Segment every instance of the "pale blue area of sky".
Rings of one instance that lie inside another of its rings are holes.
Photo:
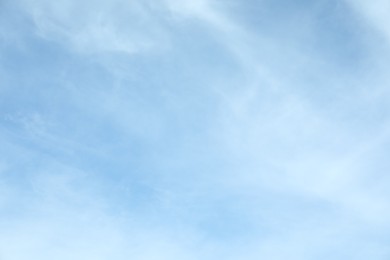
[[[55,259],[92,259],[175,260],[210,259],[253,260],[390,259],[390,194],[389,190],[390,96],[388,71],[390,67],[390,6],[385,0],[294,0],[243,0],[133,0],[92,1],[2,0],[0,6],[0,260]]]

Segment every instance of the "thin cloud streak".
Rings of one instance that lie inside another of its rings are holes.
[[[128,259],[286,259],[338,259],[366,257],[385,260],[389,253],[385,240],[388,236],[389,194],[384,187],[387,182],[386,145],[389,139],[386,115],[380,116],[380,110],[386,110],[389,105],[378,106],[376,101],[387,98],[376,93],[385,93],[385,75],[379,70],[364,71],[366,67],[382,68],[382,61],[371,49],[377,46],[362,33],[356,44],[370,42],[363,52],[371,58],[353,53],[361,62],[354,69],[344,68],[349,61],[329,57],[325,47],[313,39],[322,39],[318,18],[319,7],[301,9],[310,25],[290,36],[267,34],[260,25],[248,26],[252,22],[241,20],[221,1],[194,1],[126,2],[117,0],[107,3],[64,1],[22,1],[18,7],[31,23],[27,29],[20,30],[26,48],[23,53],[18,46],[6,53],[2,44],[2,68],[8,76],[0,127],[3,161],[0,168],[3,217],[0,254],[4,259],[50,258],[101,259],[111,258]],[[266,1],[250,8],[269,9]],[[7,67],[19,58],[18,70]],[[340,34],[334,29],[327,29],[334,38]],[[270,23],[276,19],[271,15],[262,17]],[[18,73],[26,77],[25,81],[18,79]],[[367,84],[378,82],[367,91]],[[17,105],[7,105],[6,99]]]

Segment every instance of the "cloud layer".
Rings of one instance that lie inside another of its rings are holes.
[[[17,2],[3,1],[0,22],[0,223],[0,260],[44,259],[260,259],[388,259],[390,252],[386,243],[389,237],[388,147],[389,137],[387,75],[389,48],[385,1],[235,1],[204,0],[200,1],[72,1],[22,0]]]

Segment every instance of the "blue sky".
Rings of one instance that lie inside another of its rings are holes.
[[[251,260],[390,259],[390,194],[389,190],[390,95],[388,70],[390,66],[390,4],[384,0],[294,0],[241,0],[137,0],[85,1],[65,0],[2,0],[0,8],[0,260],[51,259],[85,259],[181,260],[204,259]]]

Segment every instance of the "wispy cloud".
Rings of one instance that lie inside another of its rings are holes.
[[[365,258],[386,259],[389,254],[387,243],[389,227],[387,145],[389,139],[386,68],[389,51],[381,36],[386,37],[384,2],[345,2],[321,1],[315,4],[266,1],[223,2],[219,1],[96,1],[23,1],[13,4],[7,3],[7,15],[1,27],[0,106],[0,176],[1,212],[0,259],[50,258],[99,259],[113,258],[124,259],[325,259]]]
[[[162,40],[165,36],[163,28],[159,25],[158,21],[154,20],[152,10],[147,8],[147,5],[137,1],[126,2],[122,1],[113,1],[106,3],[100,1],[96,2],[59,1],[55,3],[44,1],[23,1],[21,5],[26,12],[30,15],[37,29],[37,33],[48,40],[56,41],[62,44],[67,44],[74,50],[83,53],[91,54],[105,52],[117,52],[127,54],[133,54],[163,44]]]

